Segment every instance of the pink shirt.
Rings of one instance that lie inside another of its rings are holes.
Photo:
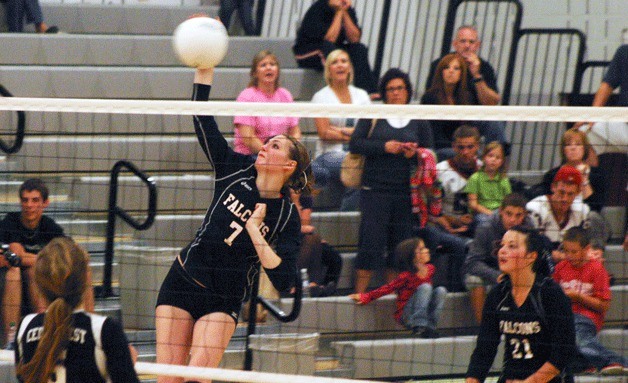
[[[234,125],[238,124],[252,126],[255,130],[255,135],[264,143],[268,138],[280,134],[284,134],[288,133],[289,129],[298,125],[299,121],[298,117],[278,117],[234,116]],[[249,87],[242,91],[235,101],[241,102],[259,102],[282,103],[290,103],[294,102],[292,96],[288,90],[284,88],[278,88],[272,96],[270,96],[257,88],[253,87]],[[235,128],[235,151],[244,154],[253,154],[243,142],[239,129]]]

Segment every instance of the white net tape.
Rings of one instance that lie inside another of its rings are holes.
[[[628,121],[628,107],[610,107],[606,108],[592,107],[526,106],[457,106],[435,105],[385,105],[381,104],[367,105],[325,105],[309,103],[266,103],[167,101],[143,100],[81,99],[0,97],[0,110],[89,113],[169,115],[203,115],[226,116],[242,115],[253,116],[335,117],[352,116],[356,118],[393,118],[446,120],[536,121],[556,122],[565,121],[593,121],[616,122]]]
[[[230,382],[257,383],[293,383],[297,382],[320,383],[379,383],[372,380],[358,380],[338,378],[317,377],[285,374],[270,373],[249,371],[232,370],[215,368],[208,368],[172,365],[142,362],[136,362],[135,369],[138,375],[152,375],[176,377],[183,377],[193,379],[209,379]],[[14,362],[15,356],[14,351],[0,350],[0,361],[7,362]]]

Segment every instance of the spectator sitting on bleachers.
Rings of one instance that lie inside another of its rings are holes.
[[[21,266],[13,267],[0,255],[0,279],[3,285],[2,300],[2,316],[6,336],[10,333],[10,326],[18,324],[21,315],[23,288],[28,296],[30,304],[29,312],[45,312],[46,303],[37,288],[34,277],[34,267],[37,257],[37,253],[54,238],[64,236],[63,229],[49,216],[44,215],[44,211],[49,205],[49,190],[43,181],[39,179],[28,179],[20,186],[18,195],[20,199],[21,211],[7,213],[6,217],[0,222],[0,242],[9,245],[9,250],[21,258]],[[93,311],[93,290],[87,301],[87,310]],[[12,342],[9,338],[6,342]]]
[[[298,65],[302,68],[311,68],[322,72],[327,55],[338,48],[343,49],[348,53],[354,66],[355,85],[365,90],[374,100],[384,95],[378,94],[376,80],[370,67],[368,56],[368,48],[360,42],[362,32],[358,24],[356,13],[350,0],[316,0],[305,14],[297,31],[296,41],[293,50]]]
[[[600,122],[596,123],[588,122],[581,122],[574,125],[574,129],[579,129],[588,133],[589,138],[594,150],[597,155],[608,152],[613,152],[626,153],[628,149],[628,124],[624,121],[619,121],[615,122]],[[619,87],[620,89],[617,106],[628,107],[628,44],[624,44],[618,48],[610,64],[602,82],[595,95],[592,106],[597,107],[601,107],[606,105],[614,89]],[[589,164],[596,166],[598,165],[596,156],[589,157]]]
[[[485,145],[482,156],[482,167],[470,177],[465,188],[467,195],[470,212],[474,214],[474,220],[476,225],[489,218],[493,213],[501,204],[504,197],[512,192],[510,181],[506,174],[506,167],[504,147],[498,141],[494,141]]]
[[[23,32],[24,20],[26,18],[27,23],[31,23],[35,25],[35,29],[37,33],[58,33],[59,31],[58,27],[54,26],[49,26],[45,23],[39,0],[6,0],[2,2],[5,8],[6,16],[6,20],[9,32]]]
[[[387,270],[387,283],[395,278],[393,250],[397,244],[411,235],[410,173],[416,161],[417,147],[426,145],[425,139],[429,133],[430,129],[416,120],[392,118],[376,120],[363,119],[359,121],[349,143],[350,152],[365,155],[365,159],[360,196],[361,219],[359,233],[358,253],[355,262],[356,273],[355,292],[361,293],[366,291],[373,272],[385,266]],[[412,92],[412,85],[407,74],[396,68],[391,68],[382,77],[379,85],[385,104],[404,105],[409,103]]]
[[[292,195],[292,201],[298,209],[301,221],[301,230],[302,240],[301,247],[297,261],[297,269],[307,269],[310,283],[309,290],[310,296],[315,297],[322,297],[335,295],[342,268],[342,260],[341,256],[335,248],[324,240],[311,223],[311,219],[313,200],[311,195],[300,195]]]
[[[588,164],[589,155],[591,154],[591,147],[586,133],[576,130],[568,130],[563,135],[561,142],[561,165],[568,165],[576,168],[581,172],[583,180],[581,193],[580,197],[593,211],[600,212],[605,202],[605,195],[604,190],[605,178],[604,174],[600,168]],[[542,195],[550,194],[552,182],[560,167],[556,167],[548,171],[544,176],[540,184],[530,188],[526,194],[529,199]]]
[[[243,154],[256,155],[267,140],[272,137],[281,134],[285,134],[297,139],[301,139],[301,131],[298,124],[300,120],[296,117],[272,117],[250,116],[234,116],[235,132],[235,151]],[[263,50],[254,56],[250,70],[250,81],[248,87],[239,94],[236,101],[241,102],[258,102],[293,103],[293,97],[287,89],[280,87],[280,67],[276,56],[271,51]]]
[[[436,221],[443,229],[452,234],[472,236],[472,229],[471,225],[473,220],[468,208],[468,198],[465,189],[469,177],[480,169],[481,161],[477,158],[480,142],[480,136],[477,128],[467,125],[462,125],[454,131],[452,145],[455,156],[449,159],[438,163],[437,168],[438,178],[443,188],[444,193],[443,202],[443,213]]]
[[[469,25],[464,25],[458,28],[456,35],[452,43],[454,49],[464,60],[468,69],[464,88],[471,93],[471,98],[469,103],[475,105],[496,105],[500,102],[501,98],[498,92],[496,75],[494,70],[490,64],[478,56],[481,42],[479,39],[477,29]],[[485,142],[499,141],[503,144],[507,144],[504,132],[505,127],[505,123],[501,121],[487,121],[480,124],[475,124],[484,138]],[[438,71],[437,67],[442,58],[432,62],[426,86],[426,90],[432,86],[432,80]]]
[[[331,184],[337,184],[342,191],[340,176],[342,162],[348,151],[347,146],[355,127],[355,119],[342,117],[334,118],[319,117],[314,119],[319,139],[316,148],[316,157],[312,163],[312,168],[315,179],[315,187],[323,188]],[[349,104],[366,105],[372,103],[366,91],[352,85],[354,73],[354,69],[349,56],[344,50],[336,49],[329,54],[325,63],[324,77],[327,85],[316,93],[312,99],[312,103],[317,103],[334,105],[341,104]],[[359,189],[347,189],[341,203],[341,211],[358,210],[359,198]]]
[[[527,217],[526,200],[522,195],[514,193],[508,195],[504,198],[498,211],[494,212],[487,221],[480,223],[476,230],[463,266],[464,284],[469,293],[471,304],[477,322],[481,323],[482,311],[486,297],[487,291],[503,279],[503,275],[499,269],[497,254],[501,239],[505,233],[513,227],[523,225],[521,226],[532,228],[532,221]]]
[[[539,196],[530,201],[526,206],[530,214],[535,227],[553,243],[552,260],[557,263],[565,258],[564,254],[558,249],[564,234],[570,227],[581,226],[589,231],[591,238],[595,238],[605,242],[606,238],[605,223],[598,214],[592,214],[589,206],[576,197],[581,193],[582,175],[579,170],[571,166],[563,165],[555,175],[551,185],[552,194]]]
[[[358,304],[366,304],[394,291],[397,295],[396,309],[394,316],[397,321],[412,331],[413,335],[425,338],[436,338],[440,335],[436,330],[438,321],[442,311],[447,290],[443,287],[432,287],[432,277],[435,272],[435,267],[430,263],[430,251],[425,245],[421,238],[411,238],[400,243],[395,250],[395,255],[399,263],[400,273],[398,277],[389,283],[375,290],[365,293],[357,293],[349,295]]]
[[[620,375],[626,372],[626,361],[619,355],[605,348],[600,342],[597,334],[603,326],[605,314],[610,305],[611,295],[609,284],[609,276],[601,262],[589,259],[588,255],[590,244],[590,239],[586,230],[580,227],[572,227],[564,234],[562,246],[567,258],[556,266],[553,276],[554,280],[561,285],[566,295],[571,299],[575,325],[576,343],[579,352],[573,363],[573,372],[579,372],[583,371],[592,372],[598,371],[604,375]]]

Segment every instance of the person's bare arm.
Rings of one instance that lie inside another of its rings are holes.
[[[585,295],[578,292],[574,290],[566,289],[565,293],[571,300],[571,301],[579,304],[589,309],[603,314],[607,311],[610,306],[610,301],[601,299],[597,297]]]
[[[468,193],[468,200],[469,208],[473,211],[477,213],[485,214],[489,215],[492,214],[492,211],[485,207],[480,204],[479,203],[477,194],[472,193]]]
[[[300,127],[297,125],[292,127],[288,130],[288,134],[294,138],[300,141],[302,136],[302,133]]]
[[[464,58],[466,60],[473,79],[476,79],[480,81],[474,81],[473,85],[475,86],[479,101],[481,105],[496,105],[501,101],[501,96],[496,91],[489,87],[483,79],[480,71],[481,67],[481,59],[475,54],[471,54]]]
[[[315,118],[315,123],[317,130],[318,135],[321,140],[330,141],[337,141],[348,142],[354,129],[355,128],[341,128],[331,124],[329,118]]]
[[[22,244],[17,242],[9,243],[9,250],[19,256],[21,260],[21,265],[24,267],[33,267],[35,264],[37,258],[37,254],[27,252]]]
[[[238,129],[243,143],[253,154],[257,154],[261,149],[264,143],[256,136],[254,127],[248,125],[236,124],[236,129]]]
[[[348,11],[351,5],[350,1],[347,1],[345,7],[345,11],[342,16],[342,23],[347,39],[351,43],[358,43],[361,38],[361,31],[351,18]]]
[[[605,82],[602,82],[595,95],[592,105],[594,107],[602,107],[606,105],[613,91],[613,87],[609,84]],[[571,129],[578,129],[584,125],[588,125],[589,130],[593,124],[592,122],[581,121],[575,124]]]
[[[343,27],[343,15],[344,11],[340,9],[336,9],[335,15],[329,28],[327,32],[324,37],[324,40],[333,43],[335,43]]]

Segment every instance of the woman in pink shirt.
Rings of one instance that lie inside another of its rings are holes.
[[[235,116],[234,120],[235,130],[235,151],[244,154],[256,155],[267,139],[280,134],[285,134],[300,140],[301,131],[298,125],[299,120],[295,117],[267,117],[245,116]],[[286,89],[279,86],[280,68],[277,58],[273,53],[267,50],[261,50],[253,59],[250,72],[251,79],[248,87],[241,92],[236,101],[241,102],[258,102],[293,103],[292,94]]]

